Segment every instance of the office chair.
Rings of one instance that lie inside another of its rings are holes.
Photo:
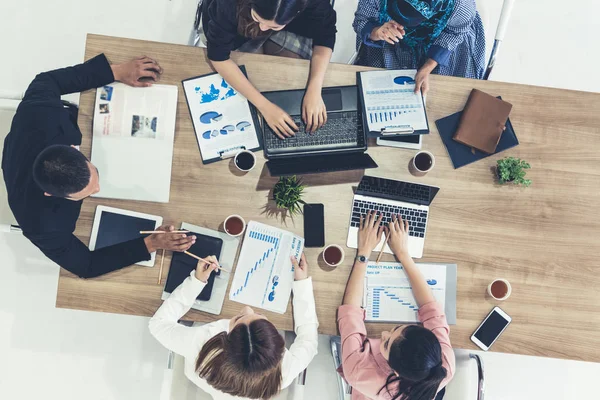
[[[484,376],[483,361],[478,355],[460,350],[455,351],[456,363],[455,374],[450,382],[445,388],[445,393],[439,393],[435,400],[484,400]],[[337,370],[342,363],[341,352],[341,338],[337,336],[332,336],[330,340],[334,368]],[[338,375],[339,400],[346,400],[350,399],[352,389],[348,383]]]
[[[488,56],[488,62],[483,79],[487,81],[496,63],[500,47],[504,38],[514,3],[514,0],[502,0],[502,8],[498,19],[498,23],[493,43],[491,47],[490,46],[491,41],[487,41],[487,37],[491,37],[489,35],[491,23],[490,21],[493,10],[489,0],[476,0],[477,5],[477,9],[481,16],[486,34],[486,56]],[[346,64],[354,65],[361,55],[362,44],[360,44],[358,49],[353,54]]]

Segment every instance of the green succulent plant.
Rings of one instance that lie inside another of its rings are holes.
[[[497,173],[500,184],[511,183],[518,185],[522,185],[527,187],[531,185],[532,181],[526,178],[525,180],[526,170],[530,168],[530,164],[525,161],[518,158],[511,157],[507,157],[497,161]]]
[[[301,210],[301,205],[306,204],[301,198],[305,187],[302,183],[302,181],[295,176],[289,177],[281,177],[274,187],[273,192],[273,199],[275,202],[277,207],[288,210],[293,215],[298,214]]]

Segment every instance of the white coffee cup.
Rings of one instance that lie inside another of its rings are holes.
[[[508,299],[510,297],[512,290],[512,288],[509,282],[505,279],[496,279],[491,283],[489,284],[487,288],[487,292],[490,296],[496,300],[501,301]],[[504,296],[498,297],[493,293],[492,288],[494,284],[496,284],[497,283],[502,284],[502,283],[506,285],[506,292]]]
[[[323,254],[323,259],[328,266],[334,267],[338,266],[343,263],[345,257],[345,253],[342,247],[338,245],[334,244],[330,245],[329,245],[324,249]],[[329,249],[335,249],[339,250],[340,254],[340,258],[338,262],[337,263],[333,263],[327,260],[326,255],[326,254]]]
[[[237,153],[234,157],[234,164],[240,171],[244,172],[248,172],[252,170],[256,165],[257,161],[256,157],[253,152],[246,150],[242,150]],[[240,165],[243,157],[248,163],[248,165]],[[249,162],[251,156],[251,164]]]
[[[424,174],[430,171],[434,168],[435,164],[435,159],[434,155],[430,152],[429,151],[421,150],[414,156],[411,162],[412,166],[416,172],[423,174]],[[429,156],[429,157],[431,161],[431,165],[427,168],[424,169],[419,167],[417,164],[417,159],[420,155],[424,155]]]
[[[225,233],[226,233],[230,236],[235,237],[242,235],[245,230],[246,226],[245,220],[239,215],[230,215],[225,219],[224,223],[224,227]],[[230,226],[229,230],[228,227],[228,221],[230,225],[234,224],[234,219],[240,221],[242,226],[240,231],[237,221],[235,224],[235,226]],[[232,228],[238,228],[234,230]]]

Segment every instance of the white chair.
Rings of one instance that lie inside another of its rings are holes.
[[[23,93],[11,91],[0,90],[0,154],[2,151],[5,136],[8,134],[14,114],[23,96]],[[22,233],[16,222],[8,204],[7,195],[3,179],[3,175],[0,172],[0,232],[9,233]]]
[[[446,387],[446,391],[443,400],[484,400],[484,393],[485,389],[484,382],[484,373],[483,362],[480,356],[475,354],[462,351],[455,351],[456,361],[456,367],[454,377]]]
[[[514,3],[514,0],[476,0],[477,9],[481,17],[486,35],[486,57],[489,59],[483,79],[487,81],[495,65],[501,44],[504,38]],[[355,64],[361,50],[360,46],[346,63],[351,64]],[[498,22],[495,32],[494,40],[492,42],[491,27],[496,19]],[[500,11],[500,2],[502,2],[501,11]]]

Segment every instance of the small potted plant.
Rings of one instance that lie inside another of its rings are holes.
[[[522,185],[526,187],[531,185],[532,181],[526,178],[525,180],[526,170],[530,168],[530,164],[525,161],[518,158],[511,157],[507,157],[497,161],[497,175],[500,184],[511,183],[515,185]]]
[[[291,215],[297,215],[301,210],[301,205],[306,204],[301,198],[304,190],[306,186],[303,185],[300,179],[295,176],[289,177],[281,177],[273,189],[273,199],[275,202],[277,207],[289,211]]]

